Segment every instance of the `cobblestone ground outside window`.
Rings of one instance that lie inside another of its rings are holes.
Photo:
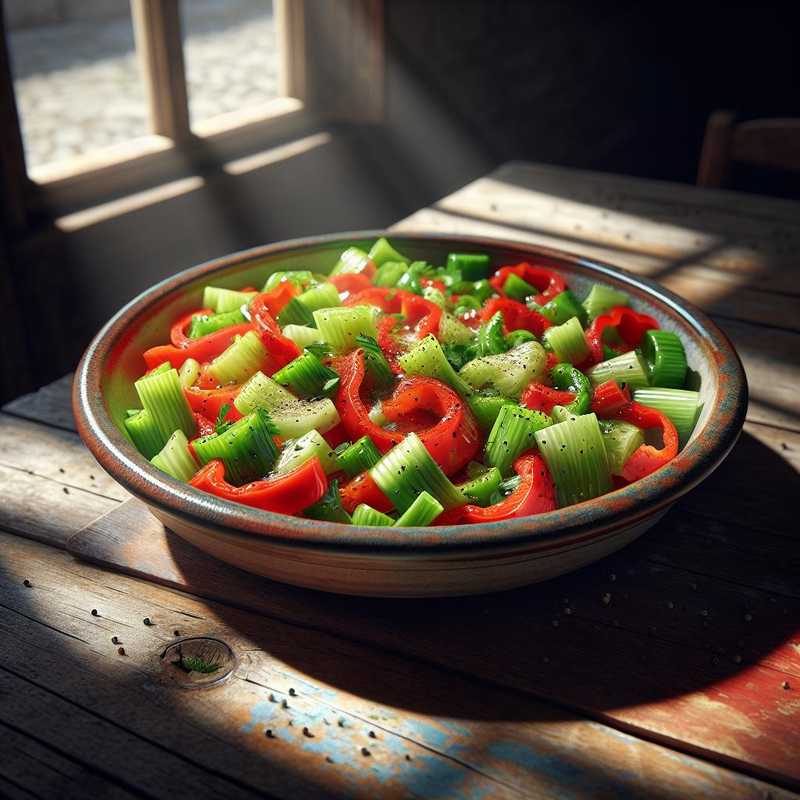
[[[8,37],[28,168],[61,161],[148,133],[147,105],[134,45],[131,17],[66,22],[10,31]],[[182,7],[185,58],[191,118],[195,121],[276,98],[278,61],[272,4],[269,0],[184,0]]]

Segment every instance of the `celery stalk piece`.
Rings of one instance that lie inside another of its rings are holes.
[[[183,388],[188,388],[194,385],[199,377],[200,369],[199,363],[194,358],[188,358],[184,362],[179,371],[179,376],[181,384]]]
[[[439,328],[439,339],[444,344],[469,344],[475,339],[475,332],[451,314],[444,312],[441,316]]]
[[[423,527],[428,525],[435,520],[444,509],[441,503],[426,491],[422,491],[416,498],[412,504],[397,520],[394,524],[394,527]]]
[[[247,321],[239,308],[232,311],[211,315],[195,315],[192,319],[187,334],[188,338],[195,339],[234,325],[243,323]]]
[[[338,480],[335,479],[330,482],[326,491],[322,498],[315,504],[304,510],[304,515],[309,518],[332,522],[337,522],[347,524],[351,524],[351,517],[342,506],[338,485]]]
[[[637,448],[645,443],[643,431],[635,425],[621,420],[601,420],[599,424],[603,437],[603,442],[606,449],[611,475],[622,475],[622,469],[625,463]]]
[[[499,394],[487,395],[478,393],[469,397],[467,401],[478,423],[479,427],[483,433],[488,433],[492,428],[502,407],[506,405],[516,405],[513,400]]]
[[[486,254],[454,253],[450,253],[447,258],[446,267],[459,270],[464,280],[476,281],[488,278],[491,271],[491,264],[490,257]]]
[[[277,316],[277,322],[282,327],[292,324],[296,325],[313,326],[314,322],[312,313],[307,306],[300,302],[299,297],[292,297],[281,310]]]
[[[509,348],[504,335],[504,321],[502,312],[498,311],[487,321],[481,324],[478,331],[476,343],[477,351],[477,355],[481,357],[494,355],[507,351]]]
[[[484,470],[467,482],[461,484],[457,487],[466,497],[468,502],[485,507],[491,503],[491,497],[494,492],[498,490],[502,477],[499,469],[492,467]]]
[[[298,302],[304,306],[311,312],[321,309],[339,306],[341,303],[338,290],[331,282],[324,282],[307,290],[296,298]]]
[[[199,467],[190,451],[186,435],[180,430],[176,430],[161,450],[151,460],[152,464],[175,479],[187,482],[193,477]]]
[[[523,390],[530,382],[540,380],[544,376],[546,365],[546,354],[543,347],[538,342],[526,342],[504,353],[475,359],[466,364],[459,372],[459,376],[475,389],[491,387],[507,397],[518,398]]]
[[[135,382],[135,387],[144,408],[151,416],[161,436],[160,450],[175,430],[180,430],[189,437],[193,435],[196,427],[194,417],[184,394],[177,370],[170,369],[165,372],[148,374]]]
[[[590,369],[586,373],[593,386],[597,386],[609,380],[613,380],[619,383],[623,383],[632,388],[648,387],[648,379],[646,367],[640,354],[636,351],[630,351],[623,354],[599,363]]]
[[[464,381],[455,371],[447,360],[439,342],[433,334],[429,334],[417,343],[413,348],[398,359],[398,363],[405,373],[411,375],[421,375],[438,379],[452,387],[463,397],[467,397],[474,393],[468,382]]]
[[[342,253],[339,260],[331,271],[331,275],[350,273],[359,273],[365,270],[370,263],[372,263],[368,254],[362,250],[356,247],[350,247]]]
[[[434,286],[425,286],[422,291],[422,297],[427,300],[436,304],[439,308],[444,309],[446,304],[446,300],[444,295],[440,289]]]
[[[605,313],[614,307],[629,305],[629,298],[627,294],[602,284],[594,284],[588,295],[583,301],[583,305],[587,313],[590,320]]]
[[[377,338],[373,311],[367,306],[336,307],[313,311],[313,317],[317,327],[323,337],[323,341],[327,342],[336,353],[341,354],[349,352],[357,346],[356,337],[363,335]]]
[[[380,347],[374,338],[368,336],[358,335],[355,343],[362,348],[365,368],[371,376],[376,387],[380,389],[387,389],[393,385],[395,380],[394,374]]]
[[[660,411],[672,421],[678,433],[681,447],[687,442],[695,426],[703,405],[698,391],[664,388],[644,388],[634,390],[633,398],[636,402]]]
[[[545,330],[543,336],[557,356],[560,361],[578,364],[584,361],[590,353],[583,329],[578,318],[572,317],[562,324]]]
[[[586,325],[588,321],[588,316],[584,307],[577,299],[570,290],[565,290],[547,302],[541,309],[541,313],[555,325],[563,324],[573,317],[577,317],[582,326]]]
[[[125,429],[137,450],[146,458],[150,459],[160,451],[164,443],[161,433],[152,416],[145,408],[130,414],[124,421]]]
[[[545,413],[513,405],[507,405],[502,407],[487,439],[484,452],[485,456],[484,460],[487,465],[497,467],[503,477],[513,474],[513,463],[519,455],[526,451],[536,447],[535,433],[553,424],[552,419]]]
[[[218,381],[220,385],[243,383],[260,369],[267,355],[267,351],[256,331],[248,331],[212,361],[208,368],[208,374]]]
[[[280,475],[293,471],[307,461],[314,457],[318,458],[322,467],[326,474],[331,474],[337,471],[339,467],[333,451],[324,438],[314,429],[299,438],[288,440],[284,443],[277,462],[273,470],[273,474]]]
[[[681,340],[674,332],[662,330],[650,330],[645,333],[641,344],[642,354],[647,364],[649,381],[652,386],[677,389],[684,386],[688,366],[685,351]]]
[[[516,329],[508,333],[505,338],[508,350],[526,342],[537,341],[535,335],[526,329]]]
[[[524,303],[530,298],[539,294],[539,290],[534,286],[512,272],[507,278],[503,285],[503,291],[507,296],[520,302]]]
[[[294,270],[290,271],[278,271],[269,276],[263,287],[263,291],[267,292],[277,287],[280,283],[289,282],[301,289],[305,289],[310,284],[314,282],[315,278],[314,274],[308,270]]]
[[[302,349],[309,346],[323,341],[322,335],[318,329],[309,326],[292,324],[287,324],[282,330],[283,335],[291,340]]]
[[[572,417],[566,421],[545,428],[535,433],[534,437],[556,486],[559,504],[563,507],[602,495],[612,488],[611,475],[606,451],[596,415],[591,413]]]
[[[375,264],[379,268],[388,262],[394,262],[407,264],[411,261],[404,256],[393,247],[386,238],[381,237],[374,243],[369,251],[368,256]]]
[[[422,442],[415,433],[411,433],[401,442],[384,455],[378,463],[370,470],[370,474],[379,487],[401,513],[408,509],[422,491],[427,491],[441,503],[445,509],[465,504],[465,497],[451,482],[430,455]]]
[[[378,267],[376,274],[373,280],[374,285],[383,288],[394,288],[406,272],[408,268],[407,262],[393,261],[388,261]]]
[[[381,459],[381,454],[370,438],[365,435],[347,448],[337,456],[337,468],[345,472],[349,477],[353,477],[373,467]]]
[[[203,306],[207,308],[212,308],[218,314],[239,310],[243,305],[247,305],[257,292],[241,292],[219,287],[205,286],[203,296]]]
[[[222,433],[217,433],[197,439],[193,442],[194,451],[201,463],[205,464],[214,459],[221,459],[225,466],[225,479],[236,486],[261,478],[270,472],[275,463],[278,452],[273,437],[276,430],[268,413],[262,409],[258,409],[239,420]]]
[[[252,376],[242,388],[234,401],[234,405],[240,413],[247,414],[258,408],[263,408],[269,412],[280,436],[284,438],[298,438],[315,428],[319,433],[327,432],[341,421],[333,402],[327,398],[316,400],[300,400],[282,386],[259,371]]]
[[[394,525],[395,520],[391,517],[375,509],[367,504],[361,504],[356,507],[352,515],[352,525],[379,527],[389,527]]]
[[[272,377],[276,382],[287,387],[295,394],[304,398],[323,396],[329,396],[336,391],[339,384],[339,376],[335,371],[326,366],[312,352],[306,351],[274,373]]]

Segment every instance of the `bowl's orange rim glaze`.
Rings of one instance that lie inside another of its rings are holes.
[[[658,284],[605,263],[567,252],[495,238],[384,231],[360,231],[294,240],[258,247],[206,262],[160,282],[131,301],[106,324],[86,350],[77,370],[73,388],[73,408],[80,436],[103,468],[130,492],[145,502],[192,522],[311,547],[402,549],[409,553],[417,549],[493,547],[537,538],[544,550],[607,534],[635,523],[668,506],[703,480],[728,454],[742,430],[748,401],[748,388],[742,364],[727,336],[700,310]],[[150,309],[197,278],[210,278],[217,271],[293,251],[374,238],[382,236],[419,245],[429,241],[456,249],[500,249],[514,254],[519,260],[546,259],[558,262],[557,269],[620,282],[631,295],[645,298],[691,330],[717,378],[717,391],[703,427],[672,461],[646,478],[597,498],[547,513],[480,525],[393,529],[356,526],[305,519],[257,510],[221,499],[170,478],[145,461],[112,422],[102,395],[101,380],[106,362],[132,326],[146,323]]]

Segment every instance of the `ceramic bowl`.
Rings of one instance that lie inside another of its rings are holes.
[[[208,262],[175,275],[147,290],[115,315],[89,346],[76,373],[73,402],[79,433],[98,461],[120,484],[147,504],[154,515],[176,534],[215,557],[253,573],[295,585],[346,594],[413,597],[459,595],[501,590],[547,579],[580,568],[623,547],[653,526],[677,499],[707,476],[724,458],[740,434],[747,403],[747,384],[741,364],[728,339],[706,315],[652,281],[577,255],[494,239],[370,231],[310,238],[260,247]],[[580,297],[594,281],[604,282],[628,293],[634,309],[654,316],[664,329],[677,331],[685,344],[689,365],[700,385],[704,406],[691,440],[672,462],[646,478],[601,497],[541,515],[482,525],[395,529],[355,527],[263,512],[216,498],[166,476],[143,459],[120,431],[125,409],[139,406],[133,384],[143,371],[142,351],[166,340],[169,326],[177,317],[201,306],[202,287],[208,283],[232,288],[262,284],[274,270],[302,268],[327,273],[347,245],[367,246],[380,235],[386,235],[410,258],[442,263],[449,251],[480,251],[490,253],[495,267],[527,260],[546,264],[560,271]]]

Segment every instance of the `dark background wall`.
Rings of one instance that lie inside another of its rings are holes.
[[[388,90],[389,135],[412,166],[427,149],[437,153],[420,159],[428,168],[416,172],[418,185],[434,195],[443,194],[493,164],[510,159],[523,159],[693,183],[705,122],[713,109],[728,108],[749,116],[800,116],[800,80],[796,29],[786,4],[681,4],[628,2],[604,3],[539,0],[516,2],[468,0],[386,0],[386,21],[389,55]],[[740,187],[798,194],[800,183],[768,175],[740,174]]]

